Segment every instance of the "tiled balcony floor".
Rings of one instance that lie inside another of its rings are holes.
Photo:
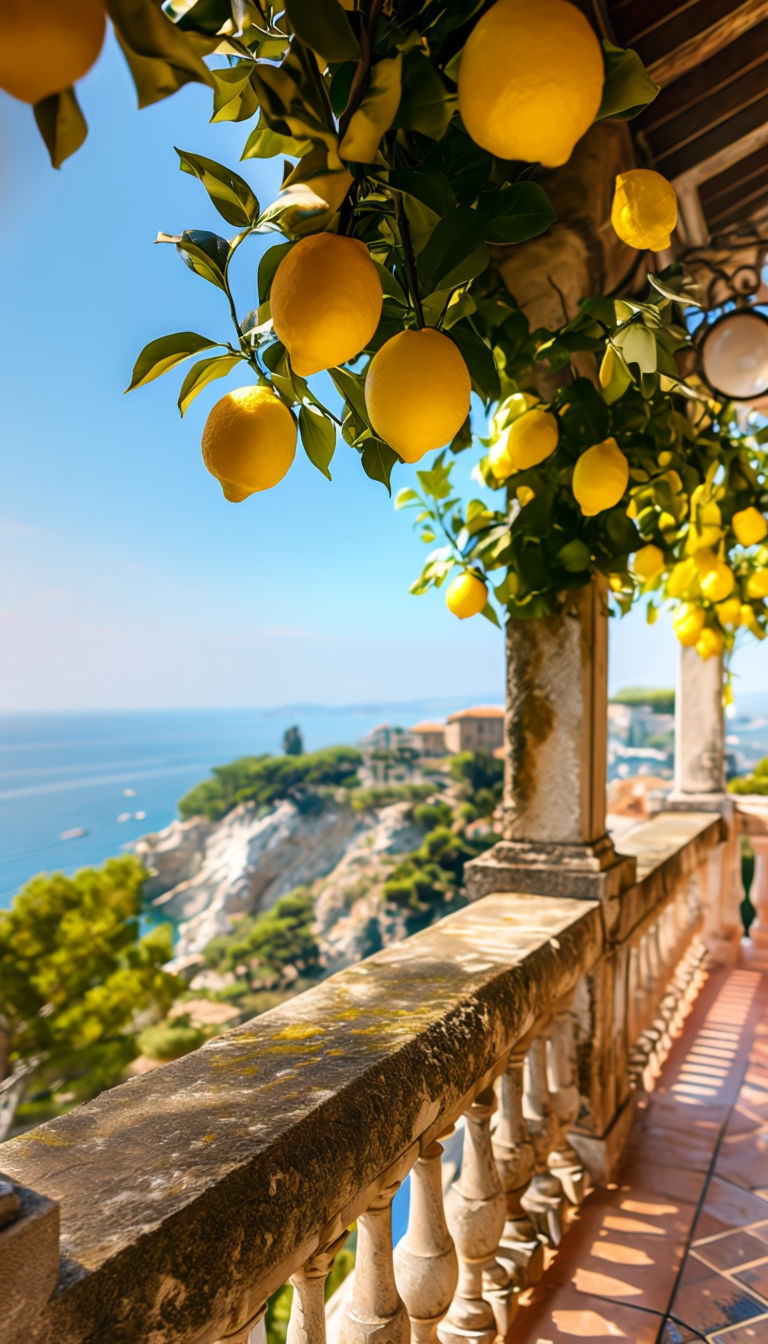
[[[768,961],[748,960],[732,971],[712,973],[668,1058],[652,1094],[640,1100],[617,1186],[590,1195],[580,1208],[540,1284],[524,1298],[507,1344],[572,1344],[576,1341],[626,1340],[630,1344],[681,1344],[704,1340],[714,1344],[768,1344]]]

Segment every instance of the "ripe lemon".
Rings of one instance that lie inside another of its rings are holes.
[[[498,481],[505,481],[513,474],[515,470],[507,450],[507,434],[502,434],[492,445],[489,451],[488,460],[493,474]]]
[[[758,569],[748,576],[746,587],[747,596],[754,599],[760,599],[768,597],[768,569]]]
[[[611,437],[587,449],[577,460],[574,470],[572,486],[573,492],[585,516],[593,516],[600,512],[613,507],[619,502],[626,489],[629,477],[628,461],[617,445],[615,438]]]
[[[746,628],[757,638],[761,640],[766,639],[766,631],[759,624],[753,607],[747,603],[741,605],[741,624]]]
[[[522,509],[535,498],[535,491],[529,486],[522,485],[516,489],[516,499]]]
[[[635,553],[632,563],[633,572],[637,577],[647,581],[654,579],[663,571],[665,564],[664,552],[658,547],[652,544],[648,544],[641,548]]]
[[[17,0],[2,0],[0,7],[0,87],[17,98],[31,104],[71,86],[89,70],[99,55],[104,39],[106,20],[104,0]]]
[[[723,561],[716,559],[714,564],[703,573],[700,581],[702,594],[709,600],[716,603],[725,600],[733,591],[735,580],[733,572],[729,566]]]
[[[471,573],[465,572],[458,576],[450,583],[446,592],[446,604],[449,610],[460,619],[465,619],[481,612],[487,604],[488,596],[487,588],[484,582]]]
[[[630,247],[640,250],[662,251],[671,246],[671,235],[677,223],[677,202],[674,187],[660,174],[650,169],[633,169],[617,175],[611,213],[611,223],[618,237]]]
[[[468,134],[480,146],[500,158],[542,163],[546,167],[558,167],[568,160],[575,145],[595,119],[600,106],[604,80],[604,65],[600,44],[590,24],[574,6],[562,0],[499,0],[475,24],[465,44],[458,75],[458,100],[460,113]]]
[[[557,417],[550,412],[533,407],[511,423],[505,435],[506,451],[514,470],[522,471],[537,465],[549,457],[556,447],[559,436],[559,428]]]
[[[692,496],[691,522],[686,540],[686,553],[694,553],[702,549],[710,548],[718,543],[723,534],[721,512],[718,504],[712,500],[707,502],[694,504]]]
[[[689,603],[683,603],[676,611],[673,620],[674,632],[680,644],[686,647],[693,647],[697,642],[704,627],[705,616],[701,609]]]
[[[367,248],[360,240],[329,233],[317,233],[301,239],[283,258],[274,276],[270,296],[271,315],[275,332],[286,347],[295,373],[303,377],[340,365],[360,354],[373,337],[381,315],[383,300],[381,281]]]
[[[214,405],[205,424],[202,437],[202,452],[205,466],[219,481],[227,500],[238,502],[255,492],[269,489],[283,479],[294,460],[297,434],[294,417],[270,387],[262,386],[247,386],[229,392]]]
[[[539,398],[531,393],[523,392],[518,392],[511,395],[501,402],[491,419],[491,430],[493,435],[499,435],[514,420],[518,418],[538,403]]]
[[[692,557],[677,563],[670,572],[666,582],[666,592],[669,597],[681,597],[689,595],[698,590],[699,575],[697,567]]]
[[[418,330],[408,329],[390,338],[372,358],[365,381],[365,400],[371,423],[377,434],[396,451],[403,460],[410,463],[418,461],[428,452],[449,443],[459,431],[469,412],[471,382],[468,369],[456,345],[446,336],[430,327]]]
[[[724,643],[722,632],[709,627],[704,627],[695,644],[696,651],[703,660],[722,654]]]
[[[720,625],[737,627],[741,622],[741,604],[738,595],[727,599],[717,604],[716,611]]]
[[[763,515],[754,507],[750,506],[746,509],[736,512],[732,519],[732,528],[741,546],[748,547],[762,541],[768,534],[768,523]]]
[[[617,355],[612,346],[608,345],[600,365],[598,377],[605,402],[610,405],[620,398],[630,385],[631,377],[627,367]]]

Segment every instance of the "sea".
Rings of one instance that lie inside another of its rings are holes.
[[[62,871],[68,874],[120,853],[142,835],[161,829],[177,817],[177,801],[216,766],[244,755],[281,752],[282,735],[289,725],[299,725],[308,752],[332,745],[354,744],[381,722],[406,726],[424,718],[440,718],[463,705],[500,703],[499,691],[458,700],[436,699],[395,704],[382,703],[341,707],[297,705],[271,709],[32,713],[0,714],[0,909],[9,907],[17,890],[36,873]]]

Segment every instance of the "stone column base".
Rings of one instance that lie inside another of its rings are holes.
[[[568,1138],[595,1185],[603,1187],[616,1179],[623,1151],[628,1137],[634,1114],[636,1095],[631,1093],[615,1116],[606,1132],[600,1137],[587,1134],[577,1131],[569,1131]]]
[[[512,891],[526,894],[607,901],[616,897],[636,880],[636,858],[618,855],[608,834],[592,844],[565,844],[522,841],[500,841],[484,854],[466,864],[464,880],[471,901],[494,892]]]

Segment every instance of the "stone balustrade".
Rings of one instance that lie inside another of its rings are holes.
[[[0,1167],[13,1186],[0,1200],[0,1344],[255,1344],[267,1298],[289,1279],[295,1288],[287,1344],[325,1344],[324,1286],[335,1253],[352,1223],[357,1225],[357,1262],[338,1331],[341,1344],[490,1344],[511,1325],[519,1291],[542,1274],[542,1246],[556,1246],[588,1185],[614,1175],[638,1085],[648,1085],[700,982],[710,868],[725,843],[726,823],[716,814],[675,812],[636,829],[626,841],[638,869],[635,883],[602,899],[494,893],[156,1072],[140,1077],[0,1147]],[[464,1135],[460,1170],[444,1200],[440,1140],[457,1124]],[[391,1199],[410,1176],[409,1229],[392,1252]]]

